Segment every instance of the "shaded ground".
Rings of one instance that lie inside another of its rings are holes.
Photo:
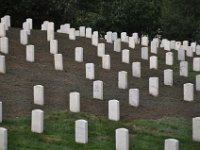
[[[8,33],[10,48],[10,53],[6,56],[7,74],[0,74],[0,99],[3,103],[3,115],[11,117],[30,115],[32,109],[37,108],[44,109],[45,113],[66,110],[69,106],[69,91],[79,91],[81,95],[81,111],[102,116],[107,116],[108,100],[113,99],[117,99],[121,102],[120,106],[121,116],[122,119],[149,118],[160,118],[164,116],[173,116],[189,118],[199,116],[200,112],[200,92],[195,92],[195,102],[183,102],[183,84],[189,82],[194,83],[195,81],[194,77],[187,78],[179,77],[179,70],[177,66],[173,67],[167,66],[163,63],[165,60],[165,50],[160,50],[158,54],[160,58],[159,63],[159,70],[149,70],[149,62],[140,60],[140,47],[137,46],[136,50],[131,50],[131,62],[136,61],[142,61],[142,78],[138,79],[131,76],[131,64],[125,64],[121,62],[121,54],[113,51],[113,46],[110,44],[106,44],[106,53],[111,54],[112,70],[104,70],[101,66],[101,59],[97,57],[97,48],[91,45],[91,39],[79,38],[75,41],[70,41],[67,35],[63,34],[56,34],[55,38],[58,40],[59,52],[63,54],[64,64],[64,71],[54,71],[53,56],[49,52],[49,44],[46,40],[46,32],[33,30],[28,43],[35,45],[35,63],[26,62],[25,57],[25,47],[19,43],[19,29],[11,29]],[[118,72],[123,70],[128,71],[129,79],[129,88],[140,88],[140,108],[135,108],[128,105],[128,90],[121,90],[117,88]],[[92,81],[85,79],[85,63],[88,62],[95,63],[96,79],[104,81],[104,100],[98,100],[92,99]],[[45,105],[42,107],[33,104],[33,86],[39,84],[44,85],[45,89]],[[153,97],[148,94],[148,81],[150,76],[159,76],[160,80],[160,94],[158,98]],[[163,86],[163,70],[169,68],[174,68],[174,87]],[[74,61],[74,49],[79,46],[83,47],[84,51],[84,63],[79,63]],[[129,49],[127,44],[123,44],[123,49]]]

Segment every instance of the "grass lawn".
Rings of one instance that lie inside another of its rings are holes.
[[[120,121],[118,122],[110,121],[106,118],[102,117],[97,117],[93,115],[89,115],[84,113],[59,112],[59,113],[52,114],[45,117],[44,128],[45,130],[43,134],[32,133],[30,128],[31,126],[31,121],[30,117],[25,118],[7,119],[3,122],[0,126],[8,129],[8,146],[9,150],[93,150],[111,150],[115,149],[115,129],[123,127],[129,129],[129,136],[130,150],[162,150],[164,145],[164,140],[167,138],[177,138],[180,142],[180,150],[200,150],[200,143],[194,142],[192,140],[192,133],[191,120],[189,120],[178,118],[164,118],[156,120],[145,120],[141,119],[130,121]],[[88,120],[89,126],[89,143],[84,145],[75,143],[74,136],[74,127],[76,119],[84,119]]]

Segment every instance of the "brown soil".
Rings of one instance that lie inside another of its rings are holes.
[[[108,110],[108,100],[112,99],[116,99],[120,100],[121,119],[150,118],[160,118],[164,116],[169,116],[189,118],[199,116],[200,112],[200,92],[195,92],[195,102],[187,102],[183,101],[183,84],[188,82],[195,83],[194,79],[179,77],[179,69],[175,70],[174,83],[173,87],[164,86],[163,81],[163,70],[171,67],[165,65],[160,60],[159,70],[149,70],[149,62],[141,60],[140,55],[140,45],[135,50],[131,49],[131,62],[136,61],[142,61],[142,78],[138,79],[131,76],[131,64],[125,64],[121,62],[121,53],[113,52],[113,44],[106,44],[106,53],[111,54],[112,70],[104,70],[101,66],[101,59],[97,57],[97,48],[91,45],[91,39],[79,38],[75,41],[70,41],[67,35],[56,33],[55,37],[58,41],[59,49],[59,53],[63,53],[64,65],[64,71],[54,71],[53,56],[49,52],[49,44],[46,39],[46,32],[36,30],[32,31],[29,41],[29,44],[35,45],[35,63],[26,62],[25,57],[25,46],[21,45],[19,41],[19,29],[15,29],[11,28],[8,32],[10,50],[9,55],[6,56],[7,74],[0,74],[0,99],[3,103],[3,113],[4,117],[11,117],[26,116],[31,114],[31,110],[35,108],[42,108],[46,113],[66,110],[69,106],[69,91],[79,91],[81,95],[81,111],[100,116],[107,116]],[[118,75],[118,71],[124,71],[122,70],[128,71],[129,88],[140,88],[140,107],[135,108],[128,105],[128,90],[120,90],[117,85]],[[92,81],[85,78],[85,63],[88,62],[95,63],[95,69],[96,79],[102,80],[104,83],[104,100],[96,100],[92,98]],[[33,104],[33,86],[38,84],[44,85],[45,89],[45,106],[38,106]],[[148,94],[148,81],[150,76],[158,76],[160,80],[160,92],[159,97],[153,97]],[[84,63],[79,63],[74,61],[74,49],[79,46],[83,47],[84,51]],[[165,61],[165,50],[159,50],[158,56]],[[123,44],[123,49],[129,49],[127,44]]]

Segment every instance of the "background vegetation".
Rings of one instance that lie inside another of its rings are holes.
[[[126,0],[47,0],[43,1],[39,0],[0,0],[0,18],[6,14],[12,15],[12,25],[15,27],[21,27],[22,22],[27,18],[30,17],[34,19],[34,28],[40,28],[41,23],[45,20],[54,21],[56,24],[57,29],[60,24],[70,22],[74,27],[78,27],[81,25],[89,26],[103,33],[110,30],[119,32],[126,31],[129,35],[134,32],[137,32],[143,34],[149,34],[151,38],[156,35],[159,29],[161,29],[163,37],[170,39],[195,41],[200,42],[200,1],[198,0]]]

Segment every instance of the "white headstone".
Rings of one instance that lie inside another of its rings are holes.
[[[149,94],[156,97],[159,95],[159,78],[157,77],[150,77],[149,80]]]
[[[171,50],[170,47],[170,41],[169,40],[165,40],[164,45],[164,50],[170,51]]]
[[[186,55],[189,57],[193,57],[193,48],[189,46],[188,47],[186,51]]]
[[[47,41],[54,40],[54,30],[52,29],[48,29],[47,32]]]
[[[92,38],[92,28],[88,27],[87,29],[86,27],[86,38]]]
[[[130,53],[128,49],[124,49],[123,51],[122,49],[122,62],[125,63],[129,64],[130,60]]]
[[[180,64],[180,76],[188,77],[188,62],[186,61],[181,61]]]
[[[189,47],[189,42],[185,40],[184,42],[183,40],[183,49],[186,50],[187,50],[188,45]]]
[[[141,58],[144,60],[148,60],[148,56],[149,58],[148,53],[148,47],[142,47],[141,50]]]
[[[165,70],[164,71],[164,85],[174,86],[173,85],[173,70],[171,69],[167,69]]]
[[[105,69],[110,70],[111,66],[111,60],[110,55],[103,55],[102,60],[102,68]]]
[[[158,46],[157,48],[157,43],[154,41],[152,41],[151,44],[151,53],[157,54],[157,53],[158,49],[157,51]]]
[[[116,39],[114,42],[114,51],[117,52],[121,52],[121,39]]]
[[[196,55],[200,55],[200,45],[197,45],[196,48]]]
[[[166,61],[166,65],[170,65],[170,66],[174,64],[174,57],[173,52],[167,52],[166,55],[165,59]]]
[[[2,53],[7,54],[9,53],[9,45],[8,38],[7,37],[3,37],[1,38],[0,39],[0,49]]]
[[[8,148],[8,140],[7,129],[2,127],[0,127],[0,150],[7,150]]]
[[[196,75],[196,91],[200,91],[200,74],[198,75]]]
[[[185,83],[184,86],[184,100],[187,101],[193,101],[194,99],[194,85],[191,83]]]
[[[111,120],[115,121],[119,121],[120,119],[120,104],[118,100],[109,100],[108,107],[108,118]]]
[[[119,129],[116,129],[115,134],[116,142],[115,140],[116,144],[116,150],[129,150],[129,133],[128,129],[124,128],[118,128]]]
[[[88,122],[86,120],[82,120],[82,119],[80,120],[76,120],[75,123],[75,142],[78,143],[84,144],[88,143]]]
[[[6,35],[6,31],[5,24],[4,23],[0,23],[0,37],[5,37]]]
[[[127,33],[126,32],[122,32],[121,35],[121,41],[123,42],[127,42]]]
[[[185,60],[185,50],[181,47],[178,51],[178,60],[183,61]]]
[[[164,150],[179,150],[179,141],[175,139],[166,139],[165,141]]]
[[[55,70],[59,70],[62,71],[63,69],[63,59],[62,54],[54,54],[54,64]]]
[[[128,73],[125,71],[122,71],[118,72],[118,88],[121,89],[127,89],[128,87]]]
[[[92,35],[92,45],[97,46],[98,46],[98,40],[99,42],[98,37],[98,31],[94,31]]]
[[[26,21],[27,22],[29,23],[30,29],[33,29],[33,22],[31,18],[27,18]]]
[[[132,76],[135,77],[140,78],[141,76],[141,62],[133,62],[132,65]]]
[[[28,22],[24,22],[23,25],[23,30],[27,31],[28,35],[30,35],[30,31],[31,33],[30,29],[31,30],[30,28],[30,24]]]
[[[103,81],[97,80],[95,81],[93,81],[93,98],[103,100]]]
[[[194,57],[193,60],[193,71],[200,71],[200,57]]]
[[[105,55],[105,43],[99,43],[97,49],[97,56],[99,57],[103,57],[101,56]]]
[[[32,116],[31,127],[31,131],[37,133],[42,133],[44,129],[44,112],[43,111],[39,109],[36,109],[32,111]]]
[[[4,55],[0,55],[0,73],[6,73],[6,69],[5,56]]]
[[[72,112],[80,112],[80,93],[78,92],[70,92],[69,99],[69,104],[71,113]]]
[[[170,49],[175,50],[176,41],[172,40],[171,42],[170,40]]]
[[[193,52],[195,52],[197,43],[196,42],[192,42],[191,45],[191,46],[193,50]]]
[[[109,31],[105,34],[107,35],[107,40],[106,38],[107,43],[112,43],[112,33],[113,32]]]
[[[76,47],[75,50],[75,61],[79,62],[83,62],[83,48],[81,47]]]
[[[76,28],[70,28],[69,33],[69,39],[72,40],[76,40],[75,29]]]
[[[157,56],[150,56],[150,69],[158,69],[158,60]]]
[[[179,41],[178,40],[175,44],[175,50],[177,50],[178,51],[181,47],[181,42]]]
[[[193,141],[200,142],[200,117],[196,117],[192,119],[192,135]]]
[[[144,46],[148,46],[149,40],[147,36],[143,36],[142,38],[141,45]]]
[[[118,37],[118,36],[117,32],[112,32],[112,41],[115,41]]]
[[[3,117],[2,102],[0,102],[0,123],[2,123]]]
[[[129,89],[129,105],[136,107],[140,106],[139,105],[139,89]]]
[[[94,63],[86,63],[86,79],[94,80],[95,78],[95,68]]]
[[[20,33],[20,43],[24,45],[28,44],[28,36],[27,31],[23,30],[21,30]]]
[[[57,54],[58,52],[58,41],[56,40],[50,40],[50,53],[53,54]]]
[[[135,40],[135,44],[138,44],[139,42],[139,38],[138,33],[133,33],[132,36],[133,36]]]
[[[44,86],[40,85],[35,85],[33,89],[33,91],[34,95],[33,93],[34,99],[34,104],[40,105],[44,105]]]
[[[86,31],[86,30],[85,26],[80,26],[79,29],[80,33],[80,37],[85,37]]]
[[[34,45],[27,45],[26,48],[26,61],[30,62],[34,62],[35,61],[34,52]]]
[[[135,38],[134,37],[130,37],[129,40],[129,47],[135,49]]]

